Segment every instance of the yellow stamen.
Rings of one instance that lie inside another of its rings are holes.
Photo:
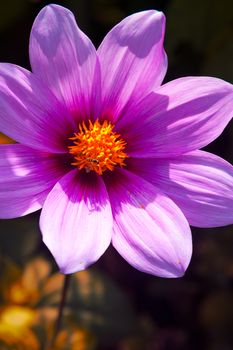
[[[113,171],[115,166],[119,165],[120,167],[125,166],[124,160],[128,157],[124,150],[126,146],[126,142],[122,139],[120,135],[113,131],[114,126],[110,122],[105,120],[102,124],[97,120],[93,123],[89,119],[89,124],[88,128],[83,121],[79,126],[79,132],[75,133],[73,137],[69,139],[73,141],[73,145],[68,147],[69,149],[69,153],[73,155],[74,161],[72,165],[76,166],[80,169],[84,169],[88,172],[94,170],[97,174],[102,175],[104,171],[109,170]]]

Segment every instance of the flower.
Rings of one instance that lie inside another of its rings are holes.
[[[177,79],[161,86],[167,67],[167,61],[163,46],[165,19],[163,13],[152,10],[136,13],[126,18],[111,30],[96,51],[92,43],[78,27],[71,12],[59,5],[49,5],[40,12],[33,25],[30,40],[30,58],[32,73],[13,64],[0,64],[0,131],[15,140],[16,144],[1,145],[0,176],[0,213],[2,218],[11,218],[28,214],[42,208],[40,223],[43,240],[54,256],[62,272],[66,274],[82,270],[99,259],[111,242],[118,252],[135,268],[148,273],[164,277],[181,277],[188,266],[192,253],[192,242],[189,224],[201,227],[228,225],[233,222],[233,167],[221,158],[198,149],[205,146],[219,136],[231,118],[233,103],[233,86],[219,79],[207,77],[189,77]]]

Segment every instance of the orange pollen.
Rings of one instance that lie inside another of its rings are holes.
[[[89,126],[87,127],[85,123],[79,124],[79,132],[75,133],[73,137],[69,139],[73,141],[73,145],[68,147],[69,149],[69,153],[73,155],[74,161],[72,165],[76,166],[80,169],[85,169],[87,172],[94,171],[101,176],[105,170],[109,170],[113,171],[115,166],[125,166],[124,160],[128,157],[124,150],[126,146],[126,142],[122,139],[120,135],[113,131],[114,126],[110,122],[105,120],[102,124],[97,120],[93,123],[89,119]]]

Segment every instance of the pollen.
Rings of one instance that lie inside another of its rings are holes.
[[[69,146],[69,152],[73,157],[74,160],[71,164],[78,167],[80,169],[85,169],[87,172],[94,171],[101,176],[105,170],[113,171],[116,166],[124,167],[125,165],[124,160],[129,157],[125,152],[126,142],[121,137],[121,135],[113,131],[114,127],[109,121],[105,121],[101,124],[97,119],[93,124],[89,119],[88,126],[83,121],[79,126],[79,132],[75,133],[70,139],[73,143],[73,145]]]

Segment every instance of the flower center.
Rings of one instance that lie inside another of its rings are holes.
[[[124,150],[126,146],[126,142],[122,139],[120,135],[113,131],[114,125],[105,120],[102,124],[97,120],[93,123],[89,120],[88,128],[85,123],[79,124],[79,132],[75,133],[73,137],[69,139],[73,141],[73,145],[69,146],[69,153],[73,155],[74,161],[72,165],[76,166],[80,169],[84,169],[88,172],[94,170],[97,174],[102,175],[104,171],[109,170],[113,171],[115,166],[125,166],[124,160],[128,157]]]

